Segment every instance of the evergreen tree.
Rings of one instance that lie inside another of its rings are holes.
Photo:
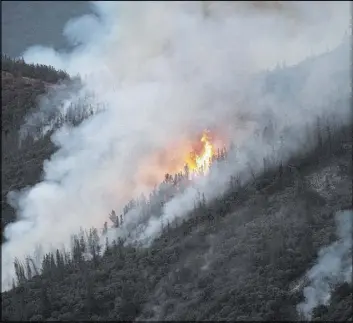
[[[32,277],[32,272],[31,265],[29,257],[27,257],[26,260],[26,265],[27,279],[31,279]]]
[[[102,234],[105,235],[106,234],[108,230],[108,226],[107,222],[105,222],[103,228]]]
[[[92,256],[93,258],[94,263],[97,264],[98,259],[100,255],[101,250],[100,241],[97,230],[96,228],[91,228],[89,233],[88,244],[88,250]]]
[[[45,318],[49,318],[51,315],[51,303],[49,299],[48,293],[46,285],[43,285],[41,289],[41,312],[43,317]]]
[[[17,278],[18,284],[21,284],[25,282],[26,280],[25,270],[24,267],[18,259],[16,258],[14,262],[15,272]]]
[[[83,259],[82,247],[80,244],[80,242],[76,235],[73,239],[72,248],[72,255],[74,263],[78,264],[82,263]]]

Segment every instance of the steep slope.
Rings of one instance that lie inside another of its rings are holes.
[[[318,250],[335,240],[334,215],[336,211],[350,207],[352,192],[351,184],[352,168],[350,157],[352,152],[351,143],[344,149],[340,149],[330,158],[319,164],[312,171],[312,163],[300,170],[302,177],[287,175],[285,183],[276,183],[275,188],[258,190],[251,184],[241,192],[231,192],[208,208],[196,209],[190,220],[175,228],[171,228],[148,249],[118,246],[113,247],[97,262],[72,263],[65,266],[58,265],[9,292],[3,293],[3,314],[5,319],[38,319],[42,318],[80,320],[89,318],[93,320],[130,320],[138,318],[160,320],[212,320],[281,319],[292,320],[299,319],[295,307],[302,299],[301,290],[293,294],[291,284],[302,277],[307,269],[315,263]],[[329,307],[317,309],[315,313],[317,318],[346,320],[351,316],[352,286],[343,285],[336,292]],[[314,178],[327,178],[322,184]]]
[[[9,191],[23,188],[39,181],[42,172],[43,162],[46,159],[54,152],[54,147],[49,138],[49,135],[35,141],[29,138],[20,145],[19,136],[20,127],[25,123],[25,116],[36,109],[40,96],[46,93],[47,87],[60,80],[69,77],[65,73],[43,66],[38,66],[28,65],[21,61],[14,61],[7,57],[2,56],[2,61],[2,131],[2,193],[1,197],[2,209],[2,227],[7,223],[14,220],[14,213],[12,208],[8,204],[6,200],[6,196]]]
[[[318,250],[336,240],[334,218],[336,211],[351,208],[352,146],[352,124],[332,130],[330,137],[318,142],[312,150],[295,156],[286,165],[266,172],[244,187],[234,187],[209,205],[201,205],[193,210],[190,219],[173,227],[166,228],[165,233],[148,248],[132,247],[117,243],[109,248],[105,254],[91,261],[84,261],[81,254],[71,261],[59,252],[45,260],[42,275],[33,272],[25,274],[32,279],[21,281],[18,287],[2,294],[2,320],[85,320],[133,320],[137,319],[174,320],[238,320],[257,319],[276,320],[280,319],[293,320],[299,319],[295,306],[303,300],[302,285],[296,293],[292,290],[316,261]],[[3,78],[3,91],[8,91],[3,109],[3,179],[3,201],[8,190],[32,184],[40,179],[43,160],[49,157],[54,149],[47,136],[36,142],[29,140],[18,149],[18,131],[24,116],[36,103],[35,98],[44,91],[44,83],[35,79],[18,77],[8,71]],[[315,309],[313,318],[329,320],[346,320],[352,317],[352,287],[343,283],[334,293],[330,304]],[[10,206],[3,204],[3,221],[13,220]],[[323,134],[313,132],[313,138],[319,138]]]

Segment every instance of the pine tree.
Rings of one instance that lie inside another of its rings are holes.
[[[85,305],[85,309],[87,317],[88,318],[91,316],[94,311],[95,302],[94,293],[94,288],[92,279],[85,269],[84,275],[86,283],[86,290]]]
[[[30,261],[28,257],[26,259],[26,265],[27,279],[31,279],[32,277],[32,271]]]
[[[63,254],[63,260],[65,265],[70,265],[71,261],[70,257],[70,253],[65,251],[64,249]]]
[[[105,252],[106,254],[110,254],[111,251],[110,248],[108,237],[106,237],[105,244]]]
[[[56,257],[57,271],[60,277],[63,275],[64,267],[65,266],[64,263],[63,255],[60,252],[58,248],[56,251]]]
[[[81,252],[83,254],[85,253],[87,248],[86,247],[86,243],[83,232],[81,234],[79,243]]]
[[[39,271],[33,259],[29,257],[28,258],[29,260],[32,265],[32,269],[34,270],[34,274],[37,275],[39,275]]]
[[[18,284],[21,284],[25,282],[26,280],[25,271],[23,266],[20,261],[16,258],[14,262],[15,272],[17,278]]]
[[[103,227],[103,231],[102,234],[105,235],[106,234],[108,230],[108,226],[107,222],[105,222]]]
[[[56,268],[55,258],[53,253],[51,251],[49,254],[50,271],[51,275],[55,270]]]
[[[49,299],[47,288],[44,284],[41,289],[41,308],[42,316],[45,318],[49,318],[51,315],[51,303]]]
[[[42,274],[45,275],[50,272],[50,263],[48,258],[48,254],[45,254],[42,261]]]
[[[83,261],[82,247],[81,246],[78,238],[75,236],[73,240],[72,249],[72,255],[74,263],[79,264]]]
[[[112,222],[114,227],[119,227],[119,219],[114,210],[113,209],[109,216],[110,221]]]
[[[92,256],[93,256],[93,260],[96,265],[97,263],[97,261],[100,255],[101,250],[100,241],[97,230],[96,228],[91,228],[89,233],[88,244],[88,249]]]

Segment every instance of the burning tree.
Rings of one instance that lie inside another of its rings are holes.
[[[207,130],[205,130],[196,142],[192,145],[192,149],[185,159],[184,166],[173,175],[169,173],[166,173],[162,182],[152,190],[148,199],[143,195],[139,198],[130,200],[123,209],[123,214],[120,215],[120,221],[114,210],[110,213],[109,217],[114,227],[118,227],[122,225],[123,219],[128,212],[137,207],[141,209],[140,221],[143,221],[149,218],[152,214],[157,216],[162,214],[164,204],[171,200],[175,195],[183,192],[198,177],[208,175],[214,162],[226,160],[227,155],[227,151],[225,147],[220,148],[216,148],[214,144],[211,132]]]

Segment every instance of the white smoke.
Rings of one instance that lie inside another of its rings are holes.
[[[36,245],[41,244],[43,252],[55,247],[69,244],[71,235],[81,228],[101,227],[112,209],[120,210],[126,201],[163,180],[165,172],[172,172],[167,161],[152,157],[155,153],[199,133],[206,128],[215,126],[222,129],[239,147],[236,161],[223,171],[215,172],[208,181],[200,180],[199,186],[209,198],[224,191],[230,173],[247,171],[249,160],[257,172],[263,157],[274,149],[252,134],[263,130],[269,119],[277,125],[274,146],[278,147],[280,133],[287,131],[284,153],[293,151],[301,145],[299,135],[307,122],[311,122],[322,113],[336,112],[343,120],[350,113],[349,106],[342,105],[339,111],[327,102],[349,96],[349,44],[319,61],[303,64],[301,69],[277,70],[273,72],[275,79],[290,79],[291,92],[278,88],[273,95],[266,92],[269,74],[263,71],[284,64],[288,66],[297,64],[311,55],[323,53],[339,45],[350,21],[349,2],[298,2],[277,6],[235,2],[214,2],[207,4],[200,2],[92,2],[94,14],[69,21],[63,32],[76,48],[71,52],[65,53],[38,46],[31,48],[23,54],[25,61],[50,65],[82,78],[79,89],[70,88],[65,100],[76,102],[93,93],[92,104],[104,103],[105,110],[90,117],[77,127],[63,126],[53,134],[52,140],[59,149],[44,164],[44,174],[42,182],[25,191],[11,194],[10,198],[17,211],[17,221],[5,227],[6,242],[2,248],[2,287],[7,289],[14,275],[13,260],[32,253]],[[163,217],[167,220],[182,216],[193,207],[195,192],[191,189],[166,204]],[[159,221],[152,218],[147,227],[148,236],[153,237],[159,232]],[[46,111],[54,103],[42,101],[41,112]],[[337,87],[337,76],[344,78],[342,86]],[[128,213],[129,222],[137,217]]]
[[[301,303],[297,306],[297,310],[304,315],[306,319],[311,319],[313,309],[320,305],[328,305],[331,297],[331,293],[338,284],[346,282],[352,284],[352,238],[353,212],[349,210],[337,212],[336,217],[337,234],[338,240],[326,247],[321,249],[318,254],[318,258],[317,262],[306,274],[309,282],[309,286],[305,287],[304,290],[305,301]]]

